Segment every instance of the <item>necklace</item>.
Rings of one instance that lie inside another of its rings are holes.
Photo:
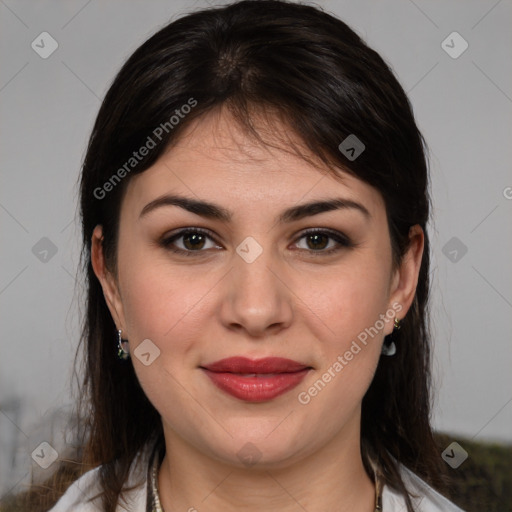
[[[150,475],[148,489],[147,512],[164,512],[160,500],[158,491],[157,478],[158,471],[160,464],[160,457],[158,457],[158,451],[155,452],[152,463],[150,461],[149,469]],[[376,471],[375,482],[375,508],[374,512],[382,512],[382,481],[377,472]]]
[[[157,485],[157,474],[159,466],[159,457],[155,456],[153,462],[151,470],[151,496],[149,496],[149,503],[151,503],[151,508],[147,507],[148,510],[151,510],[151,512],[163,512],[159,497]]]

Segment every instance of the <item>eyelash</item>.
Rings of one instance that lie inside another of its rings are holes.
[[[317,228],[305,231],[297,239],[295,243],[311,234],[323,234],[337,242],[338,246],[335,247],[328,250],[317,250],[299,249],[299,250],[309,252],[316,257],[319,256],[325,256],[333,254],[339,251],[343,248],[351,248],[356,246],[347,236],[335,231],[323,228]],[[175,241],[187,234],[202,234],[209,238],[216,243],[215,241],[208,231],[200,228],[186,228],[171,236],[162,240],[160,243],[164,248],[170,250],[171,252],[187,256],[194,256],[198,253],[205,252],[204,250],[198,250],[196,251],[179,249],[171,246]]]

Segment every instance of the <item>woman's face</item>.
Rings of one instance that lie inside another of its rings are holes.
[[[101,230],[98,226],[93,237],[93,263],[117,326],[129,341],[132,362],[143,390],[161,415],[167,439],[172,438],[215,459],[239,466],[257,461],[275,468],[336,444],[359,439],[360,406],[379,362],[383,337],[392,331],[394,317],[403,318],[413,299],[423,247],[422,231],[413,231],[412,246],[401,268],[393,272],[391,247],[384,203],[378,190],[340,170],[340,179],[290,153],[260,145],[242,132],[227,114],[206,116],[192,125],[181,139],[148,170],[130,179],[121,207],[117,282],[104,269],[100,245]],[[256,371],[267,373],[247,378],[238,367],[216,374],[204,368],[221,359],[241,356],[253,360],[277,356],[297,362],[304,369],[263,367]],[[163,199],[168,195],[211,205],[186,209]],[[339,201],[337,208],[311,204]]]

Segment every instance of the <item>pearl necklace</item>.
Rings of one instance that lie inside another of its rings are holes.
[[[158,459],[157,453],[154,457],[154,460],[151,471],[151,494],[150,498],[152,503],[151,509],[147,508],[153,512],[163,512],[163,510],[160,502],[158,490],[157,485],[157,474],[159,465],[158,463]]]

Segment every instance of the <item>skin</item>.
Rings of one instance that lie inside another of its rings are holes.
[[[365,329],[373,326],[380,315],[401,306],[398,318],[404,318],[414,298],[423,249],[423,232],[418,225],[410,229],[410,247],[398,269],[392,269],[391,246],[384,203],[379,191],[341,170],[336,178],[322,164],[312,165],[294,154],[259,143],[240,129],[224,110],[196,120],[179,139],[150,169],[130,179],[121,207],[117,277],[106,269],[101,243],[101,226],[97,226],[92,237],[92,263],[115,323],[129,341],[132,362],[141,385],[162,418],[167,452],[158,475],[160,498],[165,511],[239,511],[374,511],[375,487],[364,469],[360,453],[360,406],[378,364],[384,336],[393,331],[393,318],[386,321],[383,329],[306,405],[298,402],[298,393],[309,389]],[[253,358],[272,356],[286,357],[314,367],[298,387],[272,400],[261,403],[247,403],[217,389],[198,366],[237,354]],[[215,203],[233,212],[231,222],[208,219],[176,206],[163,206],[139,217],[144,206],[167,192]],[[369,211],[369,218],[354,208],[337,209],[283,224],[276,221],[283,210],[302,203],[341,196],[360,203]],[[209,229],[212,237],[194,246],[189,237],[175,239],[174,246],[194,253],[190,256],[178,255],[158,243],[183,228]],[[313,241],[302,235],[309,228],[324,228],[344,233],[357,245],[323,256],[322,252],[339,245],[331,237]],[[159,348],[160,354],[148,367],[132,354],[145,338]],[[264,251],[248,264],[235,250],[247,236],[253,237]],[[249,442],[257,448],[258,463],[247,467],[236,454]],[[271,139],[273,134],[262,124],[259,129]]]

